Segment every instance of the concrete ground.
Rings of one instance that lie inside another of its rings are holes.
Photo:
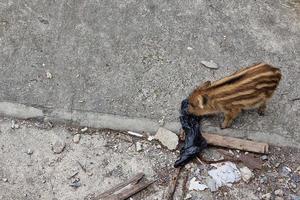
[[[139,172],[145,173],[145,178],[149,180],[157,180],[154,184],[129,199],[132,200],[160,200],[174,172],[173,164],[178,155],[178,151],[170,151],[162,146],[156,141],[143,140],[129,136],[120,132],[114,132],[107,130],[85,129],[81,127],[60,126],[34,121],[18,121],[0,118],[0,200],[83,200],[90,200],[97,195],[126,180]],[[192,162],[184,167],[179,178],[179,182],[174,196],[174,200],[188,199],[193,200],[205,199],[256,200],[260,199],[267,194],[273,199],[280,200],[286,199],[293,200],[300,200],[300,149],[282,148],[271,146],[271,154],[260,158],[264,160],[262,170],[254,170],[249,183],[241,180],[230,187],[225,186],[214,192],[207,189],[203,191],[188,191],[191,179],[195,178],[205,184],[208,179],[207,171],[213,167],[208,164]],[[203,155],[210,160],[218,160],[220,156],[215,149],[211,148],[205,150]],[[224,150],[236,157],[242,156],[246,152]],[[74,136],[77,132],[81,134],[80,140],[75,143]],[[76,188],[70,185],[76,181],[81,184]],[[245,166],[241,163],[236,165],[240,169]],[[142,145],[141,150],[137,148],[138,143]]]
[[[300,4],[298,0],[238,1],[229,0],[223,1],[203,1],[199,0],[183,1],[131,1],[82,1],[0,0],[0,101],[19,103],[45,109],[56,109],[68,112],[72,111],[102,113],[158,121],[163,119],[167,122],[177,121],[180,102],[197,85],[207,80],[215,80],[253,63],[263,61],[278,67],[282,70],[283,80],[268,107],[266,116],[260,117],[253,111],[239,117],[229,132],[236,136],[238,131],[245,133],[244,138],[257,134],[256,139],[279,143],[286,138],[300,145],[299,101],[300,55]],[[217,70],[205,68],[199,63],[203,60],[213,60],[221,67]],[[208,120],[208,126],[218,127],[222,119],[217,118]],[[260,132],[266,133],[259,139]]]

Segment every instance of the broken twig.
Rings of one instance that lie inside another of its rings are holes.
[[[170,182],[164,194],[163,199],[164,200],[172,200],[172,198],[176,188],[178,178],[180,174],[181,168],[181,167],[177,168],[176,167],[175,173],[174,173]]]

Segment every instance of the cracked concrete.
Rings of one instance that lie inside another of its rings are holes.
[[[292,100],[299,98],[300,58],[300,9],[298,0],[256,1],[237,1],[230,0],[214,2],[197,0],[187,1],[131,1],[63,1],[33,0],[27,1],[19,0],[13,1],[1,0],[0,8],[0,101],[19,103],[39,108],[56,109],[61,112],[94,112],[134,118],[142,118],[158,122],[161,118],[168,122],[176,122],[180,103],[196,85],[207,80],[214,80],[229,74],[242,67],[260,61],[264,61],[280,68],[283,74],[283,79],[267,109],[267,115],[262,117],[253,112],[247,112],[236,120],[231,130],[232,134],[247,132],[266,133],[265,140],[275,135],[300,143],[299,100]],[[217,71],[203,67],[199,62],[212,60],[220,66]],[[220,118],[211,118],[204,123],[210,127],[219,127]],[[52,73],[52,78],[47,77],[47,72]],[[221,135],[225,132],[218,130]]]

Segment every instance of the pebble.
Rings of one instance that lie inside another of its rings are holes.
[[[300,200],[300,196],[295,196],[297,195],[290,194],[290,200]]]
[[[271,198],[271,193],[269,193],[262,195],[262,197],[261,198],[265,200],[270,200]]]
[[[187,47],[187,50],[193,50],[193,48],[191,47]]]
[[[297,185],[295,183],[291,183],[291,187],[295,189],[297,188]]]
[[[81,186],[80,179],[77,179],[75,180],[71,183],[69,185],[74,188],[77,188]]]
[[[29,155],[32,155],[33,154],[33,150],[31,149],[29,149],[25,152]]]
[[[19,124],[16,123],[15,120],[12,120],[11,123],[12,124],[11,127],[13,129],[19,129],[20,128]]]
[[[296,170],[297,171],[299,171],[300,173],[300,166],[298,166]]]
[[[46,76],[48,79],[52,79],[53,78],[52,74],[48,71],[46,72]]]
[[[279,167],[281,163],[276,163],[275,166],[277,169]]]
[[[77,144],[78,143],[79,143],[81,136],[80,134],[76,134],[75,136],[74,134],[73,141],[73,142]]]
[[[214,61],[210,60],[211,61],[201,61],[201,64],[208,68],[213,69],[218,69],[219,67]]]
[[[213,192],[217,191],[216,181],[213,179],[209,177],[206,179],[206,183],[211,192]]]
[[[277,190],[275,190],[274,194],[277,196],[281,196],[282,198],[283,194],[283,190],[279,189]]]
[[[1,179],[5,182],[8,182],[8,179],[6,178]]]
[[[81,131],[83,133],[87,131],[89,129],[86,127],[84,128],[82,128]]]
[[[240,169],[241,174],[243,181],[245,181],[247,183],[250,181],[253,176],[253,174],[251,170],[247,167],[243,167],[241,168]]]
[[[89,175],[87,176],[92,176],[94,174],[91,172],[86,173]]]
[[[140,142],[136,142],[136,151],[138,151],[138,152],[143,150],[142,144]]]
[[[288,167],[287,166],[283,166],[281,170],[281,174],[284,176],[288,176],[292,170]]]
[[[65,143],[65,142],[58,140],[57,140],[52,147],[52,151],[56,154],[60,154],[64,149],[66,144]]]
[[[267,178],[268,177],[264,176],[262,178],[261,176],[260,183],[262,184],[267,182]]]
[[[264,155],[260,157],[262,158],[260,159],[264,160],[268,160],[268,156],[266,155]]]
[[[185,200],[191,199],[192,197],[192,195],[191,194],[187,194],[184,199]]]
[[[176,149],[176,146],[177,148],[179,138],[178,138],[177,134],[176,134],[172,132],[167,129],[163,128],[159,128],[157,132],[154,137],[156,139],[162,143],[165,146],[169,149],[172,150]]]

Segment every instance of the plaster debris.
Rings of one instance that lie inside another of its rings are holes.
[[[241,178],[241,174],[240,172],[234,163],[230,162],[226,162],[222,163],[213,164],[211,165],[217,168],[212,170],[208,171],[208,174],[215,180],[217,189],[222,186],[231,186],[231,184],[240,180]]]
[[[80,134],[76,134],[75,136],[74,134],[73,141],[73,142],[77,144],[78,143],[79,143],[81,136]]]
[[[142,144],[140,142],[136,142],[136,151],[138,151],[138,152],[143,150]]]
[[[190,181],[189,186],[189,190],[203,191],[204,190],[208,188],[207,185],[203,184],[201,184],[199,180],[198,182],[196,179],[196,177],[193,177]]]
[[[56,154],[58,154],[62,152],[64,150],[65,146],[65,142],[60,140],[58,140],[53,144],[52,149],[52,151]]]
[[[48,71],[46,72],[46,76],[48,79],[52,79],[53,78],[52,74]]]
[[[83,133],[87,131],[88,129],[89,128],[85,127],[81,129],[82,134]]]

